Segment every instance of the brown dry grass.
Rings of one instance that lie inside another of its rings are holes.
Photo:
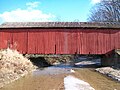
[[[13,81],[16,80],[22,76],[23,76],[29,72],[30,72],[35,68],[31,62],[27,58],[23,57],[24,56],[17,51],[16,50],[12,50],[8,48],[9,49],[1,50],[0,53],[0,87],[4,86],[4,85]]]

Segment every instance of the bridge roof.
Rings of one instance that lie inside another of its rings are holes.
[[[1,23],[0,28],[120,28],[120,23],[116,23],[104,22],[6,22],[2,24]]]

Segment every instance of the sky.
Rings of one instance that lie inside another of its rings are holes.
[[[75,22],[77,21],[82,22],[86,22],[88,17],[89,16],[91,7],[93,7],[95,4],[100,2],[102,0],[0,0],[0,23],[7,22],[52,22],[56,21],[67,22]]]

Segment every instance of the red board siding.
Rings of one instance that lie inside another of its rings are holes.
[[[51,32],[47,30],[43,30],[45,31],[41,30],[43,31],[35,30],[33,31],[28,31],[28,53],[32,53],[36,52],[36,54],[54,54],[55,52],[55,31],[51,31]]]
[[[96,29],[98,30],[92,29],[33,29],[35,30],[27,29],[5,29],[0,31],[0,49],[7,48],[8,46],[11,48],[16,49],[22,53],[37,54],[75,54],[104,54],[114,49],[120,49],[120,30],[104,29]]]
[[[12,33],[5,31],[4,32],[0,32],[0,49],[4,49],[10,47],[12,47]]]
[[[26,53],[27,51],[27,32],[23,31],[25,32],[21,31],[13,31],[12,34],[13,32],[12,37],[12,43],[13,47],[11,48],[15,49],[19,50],[18,51],[22,53]]]

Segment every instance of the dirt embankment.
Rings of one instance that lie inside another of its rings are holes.
[[[45,59],[49,64],[54,65],[64,63],[71,63],[74,58],[74,55],[59,55],[56,57],[48,57],[50,56],[45,57]]]
[[[4,85],[14,81],[25,75],[29,72],[33,71],[35,68],[31,62],[27,58],[23,57],[24,56],[15,50],[12,50],[8,48],[9,49],[1,50],[0,51],[0,88],[4,86]]]

